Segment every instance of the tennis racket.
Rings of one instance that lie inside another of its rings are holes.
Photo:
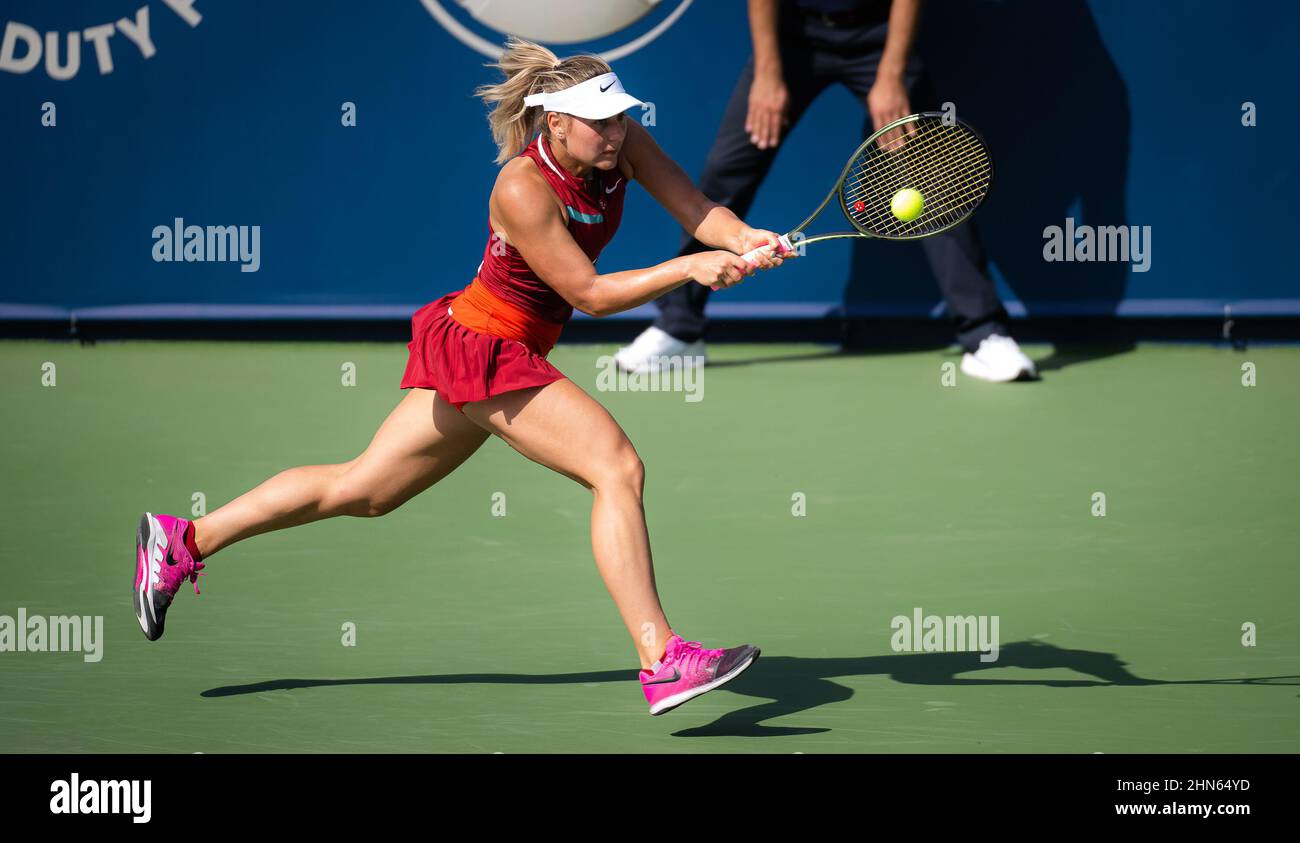
[[[893,240],[915,240],[948,231],[968,219],[988,194],[994,171],[992,158],[981,136],[968,124],[937,112],[910,115],[890,123],[869,137],[852,155],[832,189],[817,209],[795,229],[780,238],[780,254],[803,251],[805,245],[835,239],[860,237]],[[805,230],[836,196],[842,212],[855,230],[806,236]],[[920,192],[923,203],[921,213],[906,222],[892,213],[893,198],[905,188]],[[741,256],[752,265],[767,246],[762,246]]]

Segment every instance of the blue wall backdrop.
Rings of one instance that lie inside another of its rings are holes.
[[[333,306],[347,313],[404,313],[470,280],[482,254],[495,150],[473,87],[495,78],[484,57],[453,36],[420,0],[276,2],[193,0],[197,24],[183,18],[187,0],[7,1],[0,8],[0,27],[55,33],[63,63],[69,33],[80,42],[80,67],[69,80],[52,79],[45,58],[24,71],[28,45],[17,33],[0,69],[0,317],[66,311],[168,313],[157,304],[201,305],[212,316],[228,305]],[[938,95],[986,135],[999,165],[993,194],[976,218],[1000,288],[1016,314],[1109,313],[1143,315],[1300,313],[1293,252],[1296,222],[1300,7],[1291,3],[1128,0],[930,0],[921,43]],[[631,92],[656,104],[654,134],[688,172],[698,175],[728,95],[750,50],[742,0],[696,0],[658,39],[614,64]],[[937,314],[938,294],[917,245],[841,242],[812,249],[808,257],[713,298],[714,313],[813,313],[844,305],[859,313]],[[820,200],[843,160],[862,138],[865,111],[846,89],[828,90],[790,136],[747,221],[758,226],[787,230]],[[236,263],[155,263],[152,230],[178,217],[194,225],[260,225],[261,270],[242,273]],[[1071,217],[1080,225],[1150,225],[1150,270],[1136,273],[1128,263],[1048,263],[1042,259],[1044,229]],[[649,265],[674,255],[680,231],[643,191],[632,189],[622,231],[599,261],[607,270]],[[113,69],[107,74],[85,29],[142,14],[155,52],[150,58],[120,29],[104,42]],[[682,1],[664,0],[648,17],[609,37],[555,48],[561,53],[617,48],[662,22]],[[451,1],[440,5],[482,37],[503,40]],[[357,127],[339,123],[344,101],[356,103]],[[1242,126],[1242,103],[1255,103],[1257,126]],[[45,102],[55,104],[56,126],[41,125]]]

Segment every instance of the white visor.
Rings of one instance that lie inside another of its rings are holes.
[[[593,78],[559,91],[530,95],[525,98],[525,106],[541,106],[546,111],[561,112],[587,119],[599,120],[614,116],[634,106],[643,105],[641,101],[626,93],[615,73],[611,72]]]

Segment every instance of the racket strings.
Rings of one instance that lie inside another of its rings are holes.
[[[872,165],[878,163],[865,157],[858,160],[858,172],[852,186],[871,185],[880,186],[892,176],[913,179],[920,173],[945,165],[951,166],[978,150],[978,142],[973,138],[968,138],[966,142],[961,144],[951,144],[941,150],[932,145],[925,151],[913,151],[905,158],[899,158],[892,162],[891,172],[886,173],[884,167]]]
[[[932,125],[924,126],[914,134],[901,136],[881,144],[879,148],[884,154],[895,155],[906,145],[909,154],[905,157],[894,157],[888,163],[892,166],[894,179],[882,178],[882,167],[872,165],[878,162],[878,157],[872,158],[870,149],[857,160],[857,175],[848,188],[861,193],[870,190],[880,193],[895,188],[891,181],[918,182],[917,174],[932,171],[933,181],[952,181],[955,173],[965,160],[971,159],[977,151],[982,151],[982,146],[974,135],[964,132],[954,141],[950,134],[947,146],[934,143],[934,134],[947,128],[937,121]]]
[[[869,160],[864,160],[854,181],[849,184],[854,204],[868,194],[874,200],[857,213],[869,227],[895,234],[903,234],[906,228],[912,229],[914,234],[949,226],[960,220],[963,214],[986,190],[989,172],[988,162],[978,163],[980,143],[969,134],[963,141],[943,147],[930,143],[913,147],[924,152],[895,160],[892,173],[883,173],[879,167],[871,168]],[[908,185],[922,192],[928,212],[910,223],[899,222],[888,209],[894,193]],[[897,152],[897,144],[893,150],[886,146],[886,152]]]
[[[939,186],[921,189],[925,204],[932,220],[945,227],[959,219],[971,199],[981,196],[985,189],[988,169],[984,168],[966,173],[963,179],[958,164],[950,164],[931,181]],[[885,202],[876,202],[874,207],[864,208],[864,212],[871,227],[896,226],[902,224],[889,209],[889,202],[897,191],[890,185],[877,184],[871,186],[879,194],[884,193]],[[908,185],[917,184],[921,181],[912,175],[903,180]]]
[[[883,236],[918,236],[955,225],[979,203],[987,189],[989,167],[979,166],[972,170],[965,162],[950,160],[925,171],[921,166],[909,166],[887,179],[875,178],[858,181],[849,200],[860,224]],[[924,198],[925,206],[921,216],[911,221],[898,220],[889,209],[893,196],[906,186],[919,190]]]
[[[930,214],[928,220],[940,228],[949,227],[957,222],[976,204],[986,191],[988,169],[983,169],[967,174],[964,179],[952,168],[943,174],[949,178],[940,183],[938,196],[934,187],[920,189]],[[894,217],[890,211],[882,209],[873,215],[872,222],[878,226],[886,225],[895,227],[907,225]],[[922,223],[919,219],[912,222],[914,226]]]
[[[868,150],[860,154],[855,163],[856,175],[849,187],[853,188],[862,189],[864,185],[879,185],[884,181],[880,177],[880,172],[873,169],[871,156],[874,150]],[[922,162],[922,153],[916,153],[907,160],[899,159],[900,165],[907,170],[907,175],[911,176]],[[895,153],[901,148],[901,144],[897,141],[881,143],[880,150],[886,153]],[[912,151],[922,150],[919,137],[918,144]],[[927,127],[924,131],[929,134],[932,130]]]
[[[949,228],[963,220],[982,200],[988,190],[992,174],[992,163],[981,140],[961,123],[947,127],[939,117],[926,117],[912,123],[913,131],[908,132],[901,126],[899,135],[872,144],[863,150],[851,165],[841,188],[841,198],[845,210],[858,228],[879,237],[906,238],[923,236]],[[890,209],[894,194],[907,187],[921,192],[924,203],[922,213],[914,220],[905,222],[896,218]]]

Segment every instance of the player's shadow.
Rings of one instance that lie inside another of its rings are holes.
[[[1131,118],[1129,93],[1085,0],[945,0],[927,5],[917,50],[927,65],[929,77],[914,94],[914,110],[933,110],[946,101],[955,104],[957,116],[976,126],[989,144],[997,168],[990,195],[973,220],[986,252],[1031,317],[1078,306],[1091,315],[1113,315],[1125,295],[1131,270],[1126,262],[1046,262],[1043,257],[1044,229],[1073,217],[1078,225],[1131,225],[1126,204]],[[927,307],[936,300],[933,276],[919,246],[855,239],[850,280],[844,293],[845,309],[870,305]]]
[[[1023,641],[1001,647],[997,662],[981,662],[977,653],[915,653],[839,658],[764,656],[749,670],[721,690],[769,701],[728,712],[711,723],[674,732],[678,737],[732,736],[771,737],[829,732],[828,727],[766,726],[764,721],[851,699],[855,691],[832,680],[839,678],[879,675],[907,684],[946,686],[996,685],[1011,686],[1031,685],[1063,688],[1215,684],[1267,684],[1300,685],[1300,676],[1255,677],[1246,679],[1154,680],[1134,676],[1115,654],[1067,649],[1036,641]],[[285,679],[207,689],[200,696],[212,698],[332,686],[472,684],[561,685],[635,681],[635,673],[625,669],[574,673],[544,674],[455,674],[335,679]],[[1069,669],[1094,679],[1015,679],[963,675],[1002,668]]]
[[[807,734],[831,731],[823,727],[783,727],[762,725],[764,720],[810,710],[825,704],[845,701],[853,696],[854,690],[834,682],[834,678],[884,674],[898,682],[917,685],[952,686],[998,685],[1069,688],[1217,684],[1267,684],[1300,685],[1300,675],[1265,677],[1183,680],[1153,680],[1133,675],[1116,654],[1063,648],[1037,641],[1023,641],[1002,646],[997,662],[981,662],[977,653],[909,653],[863,657],[814,659],[774,656],[727,685],[729,691],[770,700],[766,703],[731,711],[709,724],[676,732],[676,736],[774,736]],[[998,678],[970,674],[1009,668],[1038,670],[1069,669],[1094,679]]]
[[[956,360],[961,357],[960,348],[953,352],[950,343],[917,343],[901,345],[864,348],[860,346],[826,349],[793,354],[783,354],[708,361],[708,368],[712,370],[746,366],[833,360],[857,357],[880,357],[892,354],[904,354],[925,351],[941,353]],[[1039,373],[1056,371],[1072,365],[1105,359],[1133,352],[1137,346],[1132,342],[1112,342],[1108,343],[1054,343],[1052,352],[1047,357],[1036,357],[1035,364]]]
[[[1136,348],[1136,343],[1126,342],[1127,343],[1095,344],[1074,344],[1056,343],[1050,356],[1035,361],[1039,373],[1058,370],[1074,364],[1105,359],[1133,352]]]

